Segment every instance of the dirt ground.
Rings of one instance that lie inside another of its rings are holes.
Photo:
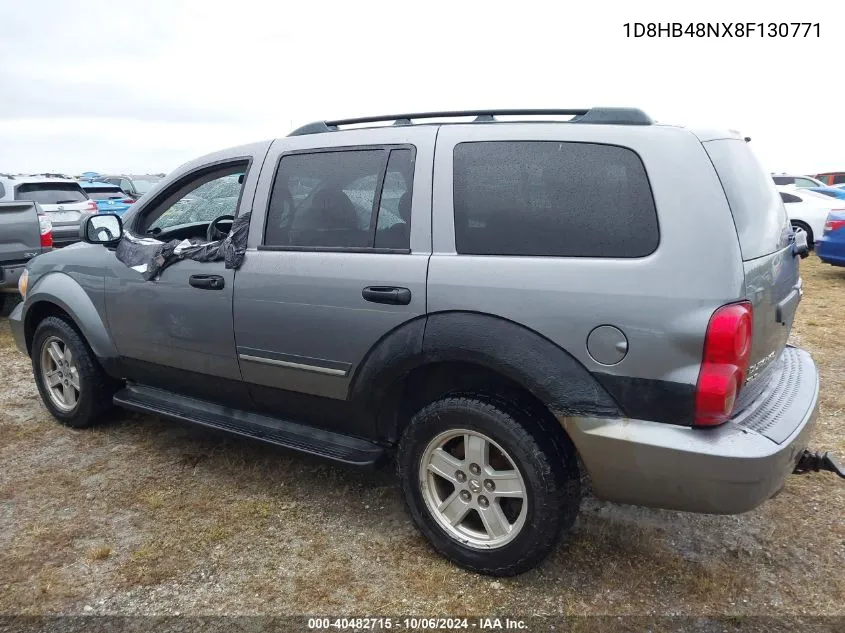
[[[579,615],[652,615],[743,616],[845,615],[845,485],[831,473],[790,477],[784,492],[755,511],[739,516],[697,515],[614,505],[587,498],[573,532],[542,567],[516,578],[496,580],[460,570],[435,554],[413,527],[403,509],[392,472],[358,473],[250,441],[231,439],[141,415],[121,414],[113,424],[81,432],[56,425],[41,404],[32,378],[29,360],[15,350],[6,319],[0,321],[0,614],[92,614]],[[845,318],[845,270],[823,265],[813,256],[801,263],[807,290],[797,316],[794,339],[811,351],[821,369],[821,411],[812,444],[845,455]]]

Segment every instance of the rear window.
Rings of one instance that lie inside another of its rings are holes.
[[[98,200],[104,200],[116,198],[123,199],[126,194],[117,186],[110,188],[105,188],[105,187],[93,189],[85,189],[86,192],[91,199]]]
[[[744,140],[734,139],[720,139],[703,144],[718,174],[733,216],[743,257],[746,261],[772,253],[786,247],[788,240],[789,222],[785,208],[770,176],[765,172]]]
[[[83,202],[88,199],[80,186],[75,183],[29,183],[20,185],[16,188],[15,195],[16,200],[29,200],[34,201],[40,204],[65,204]]]
[[[460,254],[632,258],[648,255],[656,249],[659,241],[658,221],[650,186],[641,160],[632,150],[616,146],[569,142],[489,141],[461,143],[454,149],[454,206],[456,250]]]

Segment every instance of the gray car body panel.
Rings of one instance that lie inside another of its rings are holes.
[[[801,367],[800,384],[791,384],[780,359],[796,301],[797,266],[788,248],[744,263],[727,196],[701,141],[737,138],[728,132],[697,132],[669,126],[571,125],[552,122],[397,126],[302,135],[216,152],[180,167],[143,197],[124,217],[130,230],[186,176],[209,165],[245,157],[250,159],[238,213],[252,212],[246,257],[239,271],[227,271],[218,263],[180,262],[168,268],[158,281],[144,282],[103,247],[85,247],[39,258],[31,264],[31,292],[11,317],[16,340],[23,341],[26,313],[39,301],[53,301],[71,314],[99,357],[119,356],[125,372],[135,362],[177,372],[191,380],[243,385],[257,408],[272,407],[271,391],[284,400],[302,396],[307,403],[350,403],[374,417],[389,384],[426,363],[460,362],[481,364],[524,386],[548,406],[569,433],[603,497],[619,501],[706,512],[740,512],[761,502],[780,486],[811,428],[818,401],[818,375],[811,359],[802,352],[790,361]],[[531,140],[612,144],[632,149],[643,160],[658,214],[660,242],[653,254],[636,259],[478,256],[455,253],[452,156],[457,143],[491,140]],[[410,254],[261,249],[271,188],[279,159],[289,151],[387,144],[416,147]],[[701,430],[628,415],[618,398],[649,386],[650,410],[660,410],[660,396],[673,394],[690,406],[700,368],[707,325],[716,308],[741,300],[751,300],[755,311],[753,366],[736,418],[715,429]],[[616,364],[599,363],[587,350],[587,338],[600,325],[619,329],[627,339],[626,355]],[[409,287],[412,301],[406,306],[367,304],[360,293],[368,284]],[[196,270],[225,276],[223,292],[193,291],[186,278]],[[362,426],[340,428],[378,441],[395,439],[395,431],[365,419]],[[773,416],[774,429],[759,421],[742,426],[760,412]],[[788,313],[784,323],[776,322],[779,305]],[[772,408],[770,400],[794,405]]]
[[[717,307],[743,298],[744,280],[737,234],[725,230],[732,225],[731,213],[712,164],[697,138],[685,129],[668,127],[498,124],[494,126],[455,125],[442,127],[438,139],[434,181],[433,252],[429,273],[429,311],[468,310],[494,315],[523,324],[565,349],[591,372],[695,385],[699,373],[704,335],[711,315]],[[608,143],[631,148],[641,157],[650,181],[659,218],[660,243],[655,253],[638,259],[564,258],[456,255],[452,193],[453,153],[456,144],[476,140],[554,140],[574,142]],[[628,337],[628,351],[623,361],[611,366],[596,362],[587,351],[586,343],[589,333],[598,325],[614,325]],[[702,235],[722,236],[718,239],[697,239]]]
[[[17,293],[18,280],[27,262],[47,249],[42,249],[37,203],[29,201],[0,202],[0,292]]]

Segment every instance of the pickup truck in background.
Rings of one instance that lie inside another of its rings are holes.
[[[27,263],[36,256],[53,249],[53,237],[51,220],[41,210],[37,202],[26,200],[7,202],[0,202],[0,314],[6,316],[19,296],[18,281]]]

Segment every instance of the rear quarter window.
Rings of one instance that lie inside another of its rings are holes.
[[[731,210],[743,258],[746,261],[770,254],[787,246],[788,242],[789,221],[785,208],[772,179],[761,166],[745,141],[740,139],[721,139],[703,143],[719,177]]]
[[[658,221],[651,189],[641,160],[634,151],[622,147],[587,143],[536,141],[487,141],[460,143],[454,149],[454,207],[456,250],[460,254],[571,257],[635,258],[648,255],[656,249],[659,241]]]

